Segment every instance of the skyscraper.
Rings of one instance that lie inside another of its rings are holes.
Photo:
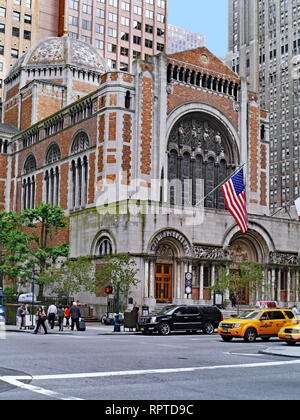
[[[167,14],[168,0],[8,0],[10,1],[0,0],[0,97],[2,101],[2,83],[13,63],[37,41],[50,36],[60,36],[67,32],[69,36],[91,44],[98,49],[101,54],[107,61],[111,68],[131,71],[134,59],[144,59],[161,51],[167,51]]]
[[[226,58],[227,65],[242,77],[246,77],[250,89],[258,93],[262,108],[269,112],[270,126],[269,136],[270,144],[269,168],[270,172],[270,202],[271,212],[281,207],[288,207],[300,193],[300,176],[299,172],[300,164],[300,88],[299,79],[294,77],[294,68],[295,58],[300,52],[300,2],[295,0],[228,0],[229,30],[229,51]]]
[[[182,51],[190,49],[194,49],[200,47],[204,47],[206,44],[206,37],[203,35],[169,24],[168,27],[168,53],[171,54]]]
[[[99,50],[112,69],[132,71],[132,62],[136,59],[143,59],[156,54],[162,51],[167,51],[166,47],[167,43],[167,16],[168,0],[71,0],[67,1],[61,0],[62,14],[67,17],[67,25],[69,36],[86,42],[91,44]]]

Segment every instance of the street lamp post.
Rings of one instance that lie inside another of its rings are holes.
[[[34,312],[34,295],[35,281],[34,283],[35,277],[35,265],[33,262],[32,267],[32,285],[32,302],[31,319],[32,323],[30,329],[33,330],[34,330],[35,326],[34,325],[34,320],[33,316]]]

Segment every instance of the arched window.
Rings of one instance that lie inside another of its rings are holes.
[[[32,177],[28,177],[25,179],[23,179],[22,186],[22,197],[23,201],[22,205],[23,209],[33,209],[35,206],[35,178],[33,175]]]
[[[80,153],[88,149],[90,144],[88,136],[85,132],[81,131],[80,132],[76,134],[72,143],[71,150],[71,154],[75,154]]]
[[[61,159],[61,154],[59,146],[56,144],[52,144],[49,148],[47,152],[45,162],[46,160],[46,164],[51,164]]]
[[[85,156],[72,161],[71,166],[71,192],[72,196],[71,201],[71,207],[74,209],[84,208],[87,204],[88,188],[88,158]]]
[[[208,208],[214,208],[225,209],[226,207],[221,188],[216,188],[225,181],[230,174],[230,170],[233,170],[238,160],[238,152],[235,143],[227,129],[221,122],[212,116],[202,112],[195,112],[186,115],[179,119],[171,130],[170,136],[168,142],[168,175],[169,187],[168,198],[170,204],[185,205],[203,205],[203,197],[205,197],[204,206]]]
[[[24,174],[28,174],[36,170],[37,166],[36,164],[36,160],[34,156],[35,155],[30,155],[26,160],[24,166]]]
[[[59,169],[60,168],[56,167],[50,169],[45,172],[45,193],[46,197],[45,198],[45,202],[50,204],[53,206],[58,205],[59,201],[59,181],[60,183],[59,174]]]
[[[106,256],[111,255],[113,251],[112,244],[109,238],[105,236],[103,237],[102,237],[98,243],[97,247],[99,256],[103,257]]]

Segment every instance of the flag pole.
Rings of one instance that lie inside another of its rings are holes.
[[[231,174],[217,186],[204,197],[196,203],[195,207],[198,207],[208,196],[212,194],[219,188],[224,184],[238,172],[246,165],[248,164],[246,163],[245,163],[241,165],[233,172],[235,173]]]

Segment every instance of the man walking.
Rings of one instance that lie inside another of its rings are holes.
[[[48,310],[47,314],[49,323],[51,329],[54,329],[55,320],[57,315],[57,308],[53,302],[49,307]]]
[[[80,329],[79,323],[79,319],[81,316],[80,310],[76,302],[73,302],[73,304],[70,310],[71,322],[71,329],[73,332],[74,328],[74,324],[76,324],[76,328],[78,332]]]

